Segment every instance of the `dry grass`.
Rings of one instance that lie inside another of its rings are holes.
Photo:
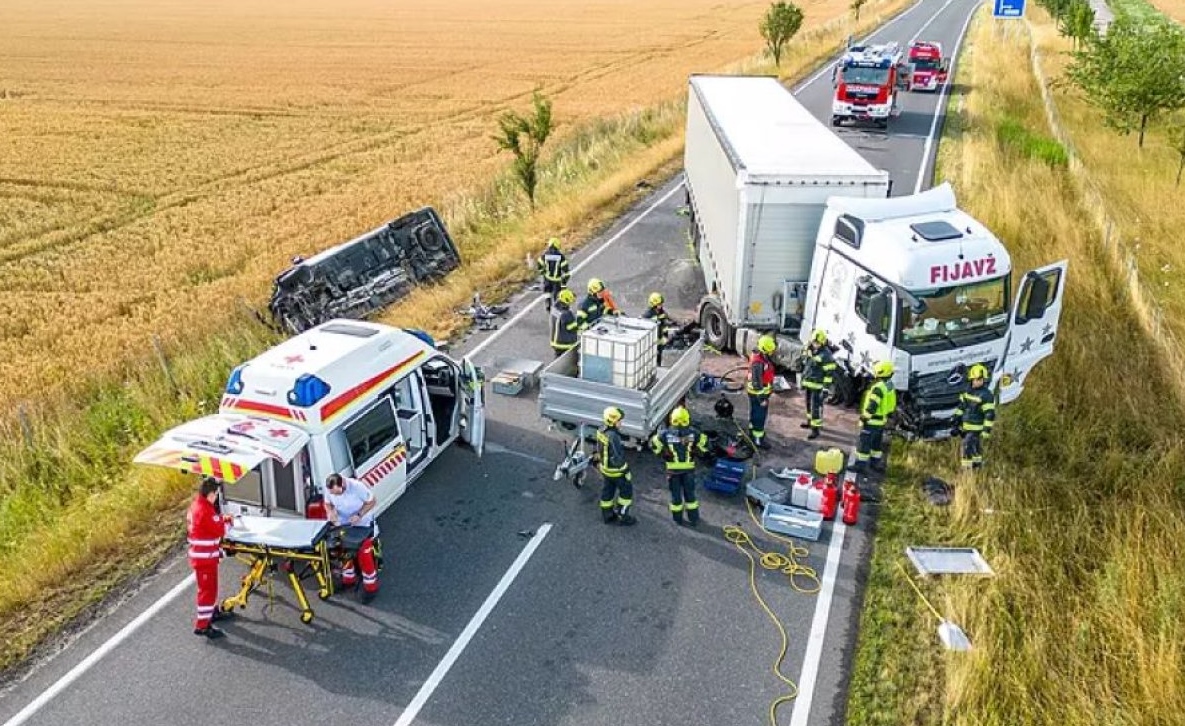
[[[508,163],[489,138],[497,112],[522,105],[535,87],[553,98],[562,138],[590,119],[627,113],[682,94],[688,72],[717,69],[760,48],[756,22],[766,2],[689,0],[563,2],[451,0],[427,5],[370,0],[269,2],[149,0],[13,0],[0,13],[0,272],[0,405],[10,404],[88,371],[108,369],[145,350],[149,334],[189,341],[222,325],[242,297],[257,306],[290,256],[330,246],[424,203],[454,210]],[[847,13],[847,0],[807,0],[807,29]],[[483,254],[461,239],[470,260]]]
[[[189,483],[182,477],[128,468],[129,459],[140,446],[175,422],[212,410],[229,367],[272,342],[259,327],[232,315],[234,294],[243,279],[226,277],[208,284],[229,286],[221,308],[208,299],[205,326],[221,325],[218,336],[201,337],[201,326],[171,349],[170,364],[175,390],[153,358],[136,360],[151,325],[138,329],[126,320],[134,346],[93,346],[86,366],[78,365],[78,400],[31,408],[28,437],[15,422],[0,420],[0,642],[0,672],[15,663],[63,622],[155,556],[181,532],[178,508],[186,501]],[[452,313],[477,286],[494,293],[522,275],[522,250],[537,248],[537,239],[561,229],[572,242],[584,238],[646,192],[635,185],[643,177],[666,178],[678,168],[682,123],[681,95],[685,78],[672,85],[672,99],[597,121],[570,126],[546,160],[540,209],[529,215],[504,175],[447,196],[440,204],[466,251],[466,267],[450,276],[448,286],[421,289],[391,310],[387,319],[423,326],[442,336],[455,331],[462,320]],[[817,23],[794,43],[783,76],[798,77],[836,48],[848,32],[869,28],[907,5],[909,0],[883,0],[863,9],[860,29],[855,29],[841,16],[829,23]],[[403,209],[349,198],[340,189],[329,199],[307,198],[308,206],[341,204],[340,214],[354,220],[347,225],[326,211],[317,229],[327,245],[365,226],[357,214],[374,214],[377,221]],[[61,577],[99,560],[105,567],[86,588],[71,590],[53,586]],[[81,293],[75,292],[46,303],[46,314],[65,319],[67,307]],[[60,189],[45,193],[44,199],[101,200],[104,196]],[[170,290],[179,301],[201,293],[205,286],[181,282]],[[260,253],[279,258],[306,245],[267,237],[284,251]],[[771,71],[752,57],[727,66],[733,70]],[[255,200],[256,187],[245,183],[230,200]],[[22,210],[38,209],[38,198],[23,185]],[[106,364],[116,368],[116,376],[85,382]],[[243,208],[227,206],[227,218],[242,219]],[[5,209],[6,218],[28,223],[28,216]],[[261,264],[260,293],[273,264]],[[101,314],[85,333],[105,330]],[[170,516],[174,527],[169,538],[159,536]],[[844,13],[844,3],[812,6]],[[95,292],[86,304],[100,306],[104,294]],[[317,170],[320,180],[337,167]],[[76,323],[59,331],[75,335]],[[39,617],[17,616],[34,610]],[[6,109],[0,100],[0,124]]]
[[[1145,336],[1091,221],[1048,128],[1030,64],[1028,36],[1022,23],[993,21],[982,13],[971,31],[967,61],[960,64],[959,81],[971,88],[941,146],[941,174],[955,182],[961,204],[1004,238],[1019,269],[1066,256],[1071,262],[1058,352],[1035,371],[1021,400],[1003,409],[984,472],[976,481],[957,474],[955,444],[910,446],[896,452],[881,517],[849,711],[849,724],[1039,725],[1178,724],[1185,707],[1185,583],[1179,555],[1185,536],[1185,449],[1178,426],[1185,414],[1155,341]],[[976,649],[969,654],[942,653],[935,631],[937,625],[896,571],[905,545],[978,546],[998,573],[992,580],[949,579],[924,585],[936,606],[968,631]],[[948,512],[931,506],[919,495],[918,484],[929,473],[957,482],[957,502]],[[1158,198],[1167,208],[1173,196]]]

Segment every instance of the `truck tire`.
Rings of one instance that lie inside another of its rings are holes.
[[[700,324],[704,332],[705,340],[707,344],[720,351],[731,351],[733,347],[733,336],[734,332],[721,306],[717,302],[709,300],[702,305],[700,312]]]
[[[840,126],[842,121],[841,117],[836,116],[832,116],[831,121],[831,125],[835,127]]]
[[[827,405],[849,407],[854,405],[859,397],[853,381],[842,368],[837,367],[832,384],[828,391],[828,396],[826,401]]]

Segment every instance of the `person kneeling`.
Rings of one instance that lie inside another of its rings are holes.
[[[363,591],[362,602],[369,602],[377,594],[379,586],[374,549],[374,518],[373,511],[377,503],[373,491],[360,480],[343,477],[337,473],[329,475],[326,482],[325,507],[330,521],[337,526],[358,527],[368,528],[369,533],[362,541],[356,555],[357,567],[361,570]],[[351,558],[342,567],[342,583],[346,588],[356,584],[355,558]]]

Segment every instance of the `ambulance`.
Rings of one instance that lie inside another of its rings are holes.
[[[317,326],[232,369],[217,413],[193,420],[167,431],[133,461],[215,478],[224,482],[224,513],[297,518],[324,518],[323,485],[330,473],[357,478],[373,489],[378,501],[376,514],[386,509],[455,441],[464,441],[481,457],[484,439],[485,419],[482,374],[468,359],[456,360],[439,351],[427,334],[370,322],[337,318]]]

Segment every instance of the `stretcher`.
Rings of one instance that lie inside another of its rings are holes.
[[[330,522],[323,520],[296,520],[245,515],[234,518],[234,525],[223,538],[222,551],[247,563],[250,568],[242,578],[238,593],[222,601],[223,611],[246,607],[251,594],[262,585],[266,585],[271,599],[273,577],[277,569],[286,572],[301,608],[300,622],[307,624],[314,620],[314,613],[303,585],[303,580],[313,577],[318,585],[317,595],[321,599],[326,601],[333,593],[331,550],[331,534],[336,530]]]

